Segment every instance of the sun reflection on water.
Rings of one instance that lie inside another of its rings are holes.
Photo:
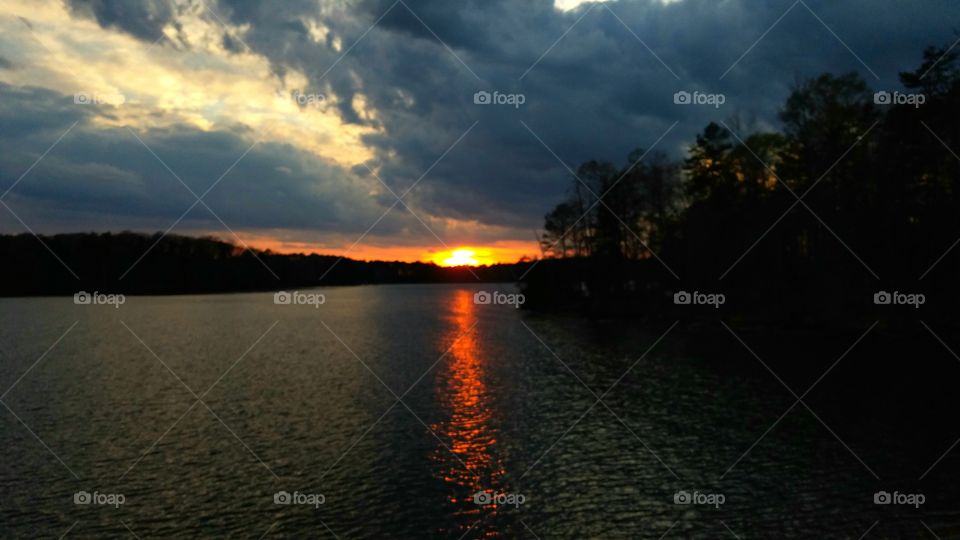
[[[453,324],[448,334],[444,336],[444,345],[456,340],[451,346],[437,385],[438,397],[447,416],[433,428],[449,449],[439,445],[434,454],[435,461],[439,463],[441,479],[451,487],[449,501],[457,508],[456,515],[468,518],[469,524],[462,527],[464,531],[482,517],[485,523],[497,513],[494,506],[478,506],[473,503],[473,494],[480,490],[495,490],[500,486],[504,471],[497,449],[498,430],[493,421],[493,406],[486,381],[486,365],[476,327],[477,315],[472,293],[465,290],[458,290],[453,298],[451,309]],[[497,536],[496,531],[491,531],[488,526],[476,525],[474,532],[486,530],[484,536]]]

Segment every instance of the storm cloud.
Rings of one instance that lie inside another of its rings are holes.
[[[370,128],[361,139],[373,158],[349,167],[313,154],[292,141],[264,140],[205,200],[233,227],[249,230],[284,229],[359,235],[396,201],[388,192],[371,192],[371,169],[398,195],[415,184],[404,202],[441,230],[448,219],[497,227],[509,237],[524,240],[569,187],[569,168],[592,158],[622,164],[634,148],[653,149],[678,158],[708,121],[723,120],[746,132],[778,128],[778,109],[796,82],[823,72],[857,72],[877,90],[899,88],[898,72],[915,68],[926,45],[950,46],[958,37],[953,27],[960,18],[960,5],[946,0],[928,0],[921,8],[894,0],[806,1],[625,0],[582,4],[569,12],[555,8],[553,0],[364,0],[354,3],[306,0],[263,3],[250,0],[167,1],[69,0],[70,13],[78,19],[95,20],[105,31],[126,33],[148,45],[188,27],[194,17],[219,26],[225,55],[244,53],[262,56],[279,82],[301,73],[307,84],[298,91],[325,96],[327,110],[345,124]],[[124,128],[96,123],[94,109],[72,107],[70,97],[38,83],[35,88],[1,85],[4,157],[0,163],[3,190],[9,187],[38,154],[75,120],[79,136],[68,137],[13,193],[42,220],[70,215],[73,228],[108,212],[115,227],[127,222],[161,228],[196,199]],[[199,194],[257,138],[240,124],[201,130],[191,126],[141,130],[131,128]],[[376,226],[380,235],[432,236],[399,207]],[[677,92],[724,94],[721,106],[674,104]],[[483,95],[522,96],[523,104],[484,104]],[[210,222],[200,208],[191,219]],[[16,55],[1,53],[19,65]]]

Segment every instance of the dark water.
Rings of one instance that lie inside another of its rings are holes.
[[[483,287],[435,286],[383,286],[327,289],[322,307],[274,305],[271,293],[130,299],[120,308],[75,305],[67,298],[0,299],[0,378],[5,406],[0,412],[4,456],[0,470],[0,537],[17,537],[352,538],[832,538],[935,537],[960,535],[960,508],[953,485],[956,460],[951,453],[920,482],[918,478],[950,444],[917,452],[909,440],[892,440],[866,428],[873,420],[819,412],[829,429],[800,404],[769,429],[796,399],[768,373],[730,367],[724,359],[689,353],[690,332],[666,324],[588,323],[574,319],[536,316],[505,306],[475,305],[472,294]],[[874,492],[925,493],[924,506],[874,505]],[[676,492],[724,497],[722,505],[675,505]],[[79,490],[105,497],[123,495],[123,505],[74,504]],[[323,504],[274,504],[280,490]],[[512,504],[475,504],[477,491],[499,494]],[[947,442],[960,431],[955,422],[948,422]]]

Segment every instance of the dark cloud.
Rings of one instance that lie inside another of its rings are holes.
[[[554,9],[552,0],[404,0],[362,0],[354,4],[301,0],[273,3],[244,0],[207,0],[212,10],[228,23],[230,34],[270,61],[275,73],[303,72],[314,91],[337,97],[337,112],[344,121],[382,128],[363,140],[374,150],[381,178],[399,192],[430,171],[408,196],[413,207],[428,214],[530,230],[569,187],[569,174],[553,153],[571,167],[593,158],[622,163],[633,148],[649,148],[663,136],[657,148],[677,158],[708,121],[737,119],[744,130],[776,129],[778,110],[796,81],[824,72],[858,72],[875,88],[898,88],[897,72],[917,66],[924,46],[952,44],[960,4],[947,0],[910,4],[897,0],[795,1],[715,0],[622,0],[586,5],[567,13]],[[344,216],[337,202],[294,190],[271,171],[271,164],[294,160],[293,150],[276,147],[250,161],[260,178],[236,187],[252,190],[250,207],[236,190],[236,200],[221,200],[224,210],[235,205],[237,217],[252,224],[351,229],[357,221]],[[167,2],[69,1],[74,8],[92,13],[100,23],[147,39],[177,16]],[[242,149],[237,139],[221,151],[212,135],[183,132],[151,135],[153,141],[174,156],[187,144],[185,168],[195,160],[222,164],[222,157]],[[673,96],[677,91],[724,93],[727,102],[720,108],[674,105]],[[527,102],[521,108],[473,104],[475,92],[523,93]],[[351,192],[346,177],[328,194],[359,205],[368,196]],[[267,202],[298,197],[302,206],[291,210]],[[307,30],[318,24],[330,30],[330,35],[320,41]],[[435,162],[476,122],[476,127],[439,162]],[[240,50],[233,37],[223,37],[227,50]],[[298,173],[315,179],[305,161]],[[362,96],[369,112],[356,106]],[[210,144],[208,154],[195,149]]]
[[[71,97],[66,97],[57,92],[48,89],[33,87],[18,87],[0,83],[0,113],[3,129],[0,129],[0,137],[12,142],[25,140],[38,135],[45,137],[53,132],[66,130],[70,125],[90,115],[91,109],[76,106]],[[11,151],[3,152],[4,157],[10,158],[16,155],[13,151],[13,147],[8,147]],[[50,142],[56,139],[55,135]]]
[[[243,52],[245,48],[240,40],[232,36],[228,33],[224,32],[222,39],[222,46],[228,51],[234,53],[239,53]]]
[[[176,11],[173,0],[66,0],[66,3],[75,14],[94,18],[103,28],[116,28],[143,40],[154,42],[163,36],[163,28],[174,22]]]
[[[41,213],[33,222],[65,225],[137,222],[164,230],[195,202],[191,190],[199,196],[215,185],[204,200],[230,227],[245,230],[268,229],[306,230],[360,234],[387,209],[366,196],[352,173],[287,144],[265,142],[253,148],[219,183],[215,183],[251,145],[242,125],[231,131],[202,131],[188,127],[137,132],[135,137],[127,128],[94,128],[89,120],[104,112],[93,105],[74,104],[72,97],[41,89],[16,89],[0,83],[0,124],[4,125],[0,141],[5,150],[0,160],[0,190],[6,191],[74,122],[79,124],[12,189],[5,202],[27,214]],[[221,228],[219,221],[200,205],[185,220],[183,228]],[[382,233],[396,233],[409,225],[399,213],[384,219],[379,226]],[[24,111],[29,111],[29,122],[19,118]],[[165,162],[189,189],[166,169]],[[143,139],[149,150],[136,139]]]
[[[356,11],[372,23],[379,20],[378,27],[387,30],[432,42],[438,38],[449,46],[474,51],[486,51],[495,49],[498,44],[489,39],[496,31],[496,27],[508,23],[507,18],[515,13],[518,4],[509,0],[463,0],[455,2],[441,2],[433,0],[363,0],[356,5]],[[553,0],[529,0],[522,4],[527,18],[533,14],[548,15],[553,12]]]
[[[299,37],[292,42],[276,30],[292,20],[311,20],[312,12],[277,9],[257,21],[246,10],[247,42],[274,63],[305,72],[315,84],[341,97],[341,115],[349,122],[364,122],[352,105],[357,94],[371,102],[385,133],[365,139],[381,156],[384,180],[399,187],[411,184],[476,120],[480,125],[434,169],[413,195],[422,208],[433,214],[512,226],[533,226],[566,188],[569,175],[550,153],[554,151],[570,166],[596,157],[621,163],[634,147],[649,147],[675,122],[681,122],[657,147],[675,156],[708,121],[739,116],[745,128],[775,128],[777,110],[797,79],[826,71],[859,71],[877,87],[896,85],[896,72],[914,65],[928,40],[941,41],[951,36],[945,12],[960,16],[960,8],[945,1],[929,3],[924,10],[908,9],[894,0],[837,3],[824,1],[807,1],[816,16],[799,3],[721,81],[721,77],[794,3],[696,0],[667,4],[652,0],[624,0],[563,13],[553,9],[550,1],[463,2],[364,0],[355,12],[324,20],[347,46],[361,40],[342,61],[329,43],[315,44]],[[674,106],[672,96],[679,90],[725,93],[727,101],[722,109]],[[520,109],[472,104],[476,90],[525,93],[526,104]],[[369,25],[386,12],[374,31]]]

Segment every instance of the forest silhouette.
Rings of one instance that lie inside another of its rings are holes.
[[[531,268],[525,278],[529,303],[599,313],[653,314],[674,311],[673,291],[705,291],[726,294],[725,313],[756,321],[837,322],[874,309],[873,295],[880,291],[926,293],[925,311],[951,312],[960,262],[952,249],[960,235],[960,157],[960,71],[956,52],[930,46],[917,69],[899,74],[906,92],[874,90],[857,74],[824,74],[797,84],[781,109],[782,132],[744,132],[736,119],[707,125],[681,162],[668,160],[664,155],[635,150],[622,167],[592,160],[578,167],[568,198],[546,215],[542,245],[551,259]]]
[[[277,290],[323,286],[402,283],[507,282],[515,280],[519,274],[515,265],[496,265],[473,268],[444,268],[431,263],[364,261],[330,255],[282,254],[240,246],[212,237],[192,238],[187,236],[124,232],[117,234],[78,233],[35,237],[29,234],[0,236],[0,256],[9,263],[0,266],[0,296],[71,295],[78,291],[150,295],[215,293]]]

